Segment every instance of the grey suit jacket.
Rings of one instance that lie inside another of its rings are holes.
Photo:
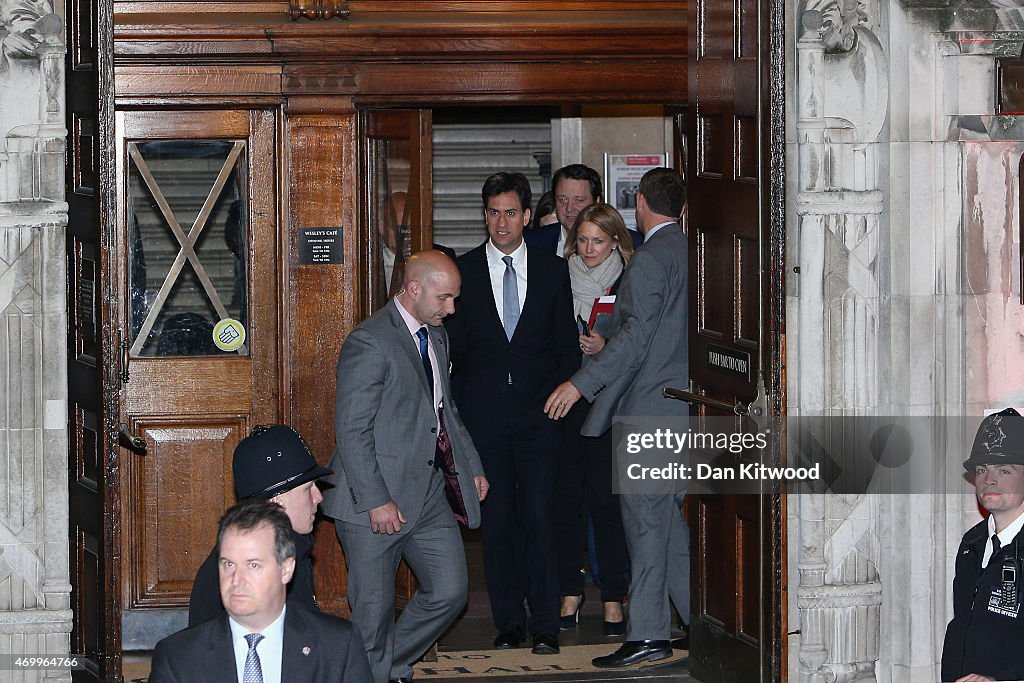
[[[573,384],[593,406],[581,431],[584,436],[599,436],[611,427],[613,416],[687,416],[689,411],[686,403],[662,397],[663,386],[686,386],[688,382],[688,282],[687,240],[678,223],[674,223],[661,228],[635,252],[623,275],[611,321],[614,332],[607,340],[605,347],[571,378]]]
[[[367,656],[360,637],[350,622],[289,602],[285,616],[281,680],[288,683],[364,683],[371,680]],[[157,643],[153,657],[149,683],[225,683],[237,681],[236,667],[227,614],[171,635]]]
[[[432,472],[437,438],[436,419],[432,404],[431,393],[415,339],[411,337],[394,299],[348,334],[338,358],[335,415],[336,445],[329,465],[335,473],[326,478],[335,487],[325,492],[321,510],[334,519],[369,527],[369,510],[394,500],[407,520],[402,533],[416,522],[423,508]],[[484,475],[479,456],[450,396],[448,336],[443,327],[426,327],[440,367],[445,423],[453,450],[458,477],[471,529],[479,526],[481,516],[473,477]]]

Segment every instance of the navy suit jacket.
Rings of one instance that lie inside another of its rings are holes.
[[[281,681],[289,683],[365,683],[372,680],[365,649],[359,636],[350,622],[330,615],[314,611],[297,604],[289,603],[286,610],[283,643]],[[228,617],[226,615],[176,633],[160,641],[154,651],[149,683],[237,683],[237,675]]]
[[[528,247],[538,249],[550,253],[556,253],[557,244],[560,236],[561,226],[559,223],[555,223],[524,231],[524,238]],[[631,229],[628,230],[633,241],[634,249],[638,248],[644,241],[643,235],[639,232]],[[563,254],[555,254],[559,257]]]
[[[461,296],[456,303],[455,314],[446,319],[451,348],[453,394],[465,424],[471,433],[500,426],[511,412],[541,411],[546,398],[557,385],[571,376],[580,367],[580,351],[572,304],[570,280],[566,260],[528,246],[527,269],[527,295],[514,335],[508,341],[495,301],[488,270],[485,243],[458,258],[462,278]],[[509,374],[513,382],[512,406],[507,391]]]

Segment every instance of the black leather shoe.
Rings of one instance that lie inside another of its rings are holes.
[[[549,634],[534,634],[532,653],[539,655],[558,654],[560,650],[557,636]]]
[[[494,639],[493,643],[494,647],[499,649],[516,648],[521,647],[526,640],[527,636],[525,631],[522,626],[517,625],[503,631]]]
[[[413,683],[412,677],[400,677],[394,678],[389,679],[389,683]]]
[[[673,650],[689,650],[690,645],[689,638],[688,634],[680,638],[672,639],[671,642],[671,646]]]
[[[645,661],[656,661],[672,656],[670,641],[666,640],[644,640],[640,641],[627,641],[613,654],[592,659],[593,666],[600,668],[618,668],[630,666]]]

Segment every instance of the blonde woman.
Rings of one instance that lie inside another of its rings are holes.
[[[593,521],[598,572],[595,578],[601,589],[605,635],[625,634],[625,617],[622,605],[627,589],[628,560],[618,497],[612,493],[612,457],[610,431],[597,439],[578,435],[590,406],[581,400],[568,415],[556,490],[555,534],[558,551],[559,582],[562,599],[560,614],[562,629],[573,628],[578,622],[584,594],[584,581],[581,571],[588,525],[587,516]],[[634,240],[617,211],[608,204],[594,204],[582,210],[567,237],[565,255],[569,266],[575,314],[588,321],[596,298],[616,291],[623,271],[634,250]],[[596,329],[591,336],[581,336],[581,350],[592,356],[603,344],[603,338]]]
[[[621,275],[634,250],[634,239],[617,210],[607,204],[594,204],[582,210],[567,237],[564,256],[568,260],[574,304],[574,312],[585,320],[589,320],[595,299],[617,289]]]

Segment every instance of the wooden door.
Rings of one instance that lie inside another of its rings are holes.
[[[372,252],[370,256],[371,310],[376,310],[399,290],[406,256],[432,247],[432,140],[431,111],[425,110],[367,110],[363,118],[363,144],[366,182],[364,202]]]
[[[66,68],[68,146],[65,177],[69,216],[67,234],[68,297],[69,470],[69,529],[73,621],[70,652],[86,655],[85,669],[73,672],[74,681],[110,680],[120,669],[120,624],[112,593],[111,538],[104,514],[108,491],[107,456],[110,450],[109,411],[104,409],[104,368],[111,362],[102,344],[105,308],[101,305],[107,285],[101,216],[109,204],[102,179],[110,168],[101,168],[100,149],[108,149],[112,139],[112,120],[99,118],[101,98],[106,112],[112,111],[111,58],[110,42],[111,3],[100,0],[77,0],[66,4],[68,54]]]
[[[366,224],[370,235],[370,310],[378,310],[400,289],[405,257],[415,252],[432,248],[432,118],[430,110],[397,110],[366,110],[362,119],[362,142],[365,185],[364,203]],[[414,595],[417,586],[415,576],[403,560],[396,575],[396,612],[400,612]]]
[[[123,605],[126,610],[187,606],[194,574],[214,543],[217,519],[234,500],[231,459],[234,448],[255,424],[277,421],[280,411],[278,308],[279,282],[275,171],[275,124],[273,111],[194,111],[122,111],[117,113],[117,230],[111,253],[117,290],[116,320],[119,328],[120,420],[126,437],[120,456],[120,505]]]
[[[770,319],[781,299],[781,264],[771,258],[777,228],[768,212],[770,194],[782,191],[769,183],[768,133],[770,126],[768,63],[768,0],[697,0],[689,5],[688,151],[690,266],[692,272],[690,366],[695,393],[728,405],[756,403],[760,414],[781,413],[779,334]],[[692,503],[692,578],[691,667],[696,677],[709,682],[774,680],[781,674],[779,604],[783,575],[778,569],[782,525],[779,494],[699,496]],[[733,415],[734,411],[695,402],[701,416]]]

